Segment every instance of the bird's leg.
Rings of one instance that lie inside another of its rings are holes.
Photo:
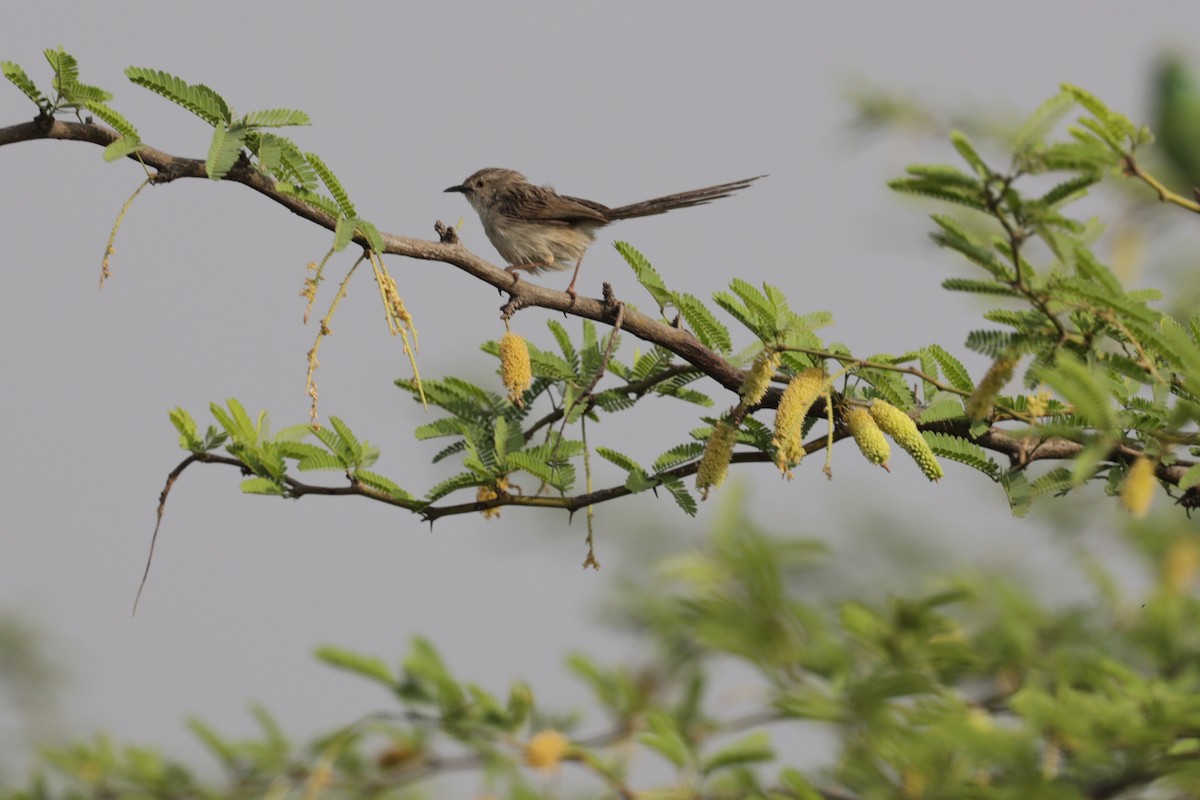
[[[512,265],[504,268],[512,277],[514,286],[520,281],[520,271],[523,269],[528,269],[528,266],[520,266]]]
[[[577,298],[577,294],[574,287],[580,272],[580,268],[583,256],[582,253],[576,261],[575,269],[571,280],[566,290],[566,292],[571,296],[571,305],[573,306]]]

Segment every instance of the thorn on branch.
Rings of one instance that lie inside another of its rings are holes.
[[[1181,497],[1177,500],[1177,504],[1184,508],[1189,517],[1193,509],[1200,507],[1200,485],[1193,485],[1188,488]]]
[[[439,240],[442,244],[455,245],[460,244],[457,228],[453,226],[449,226],[438,219],[435,223],[434,229],[438,236]]]

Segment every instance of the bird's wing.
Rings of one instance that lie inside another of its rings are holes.
[[[606,223],[608,208],[604,205],[583,199],[560,195],[548,188],[530,185],[516,187],[501,200],[498,210],[506,216],[517,219],[553,224],[569,225],[584,222]]]

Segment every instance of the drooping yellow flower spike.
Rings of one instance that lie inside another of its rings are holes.
[[[508,399],[519,407],[524,405],[523,394],[532,384],[532,372],[529,352],[525,340],[517,334],[507,331],[499,342],[499,353],[501,364],[501,375],[503,383],[508,391]]]
[[[918,429],[914,421],[905,413],[887,402],[876,399],[870,407],[870,415],[882,430],[910,455],[929,480],[936,481],[943,477],[943,471],[932,450]]]
[[[984,375],[965,405],[966,415],[972,420],[983,420],[992,413],[994,401],[1002,388],[1011,380],[1019,360],[1007,357],[1002,357],[995,360]]]
[[[524,760],[526,765],[545,772],[550,772],[556,770],[560,763],[570,752],[571,747],[568,739],[560,731],[550,729],[541,731],[533,736],[525,746],[524,751]]]
[[[763,350],[756,358],[740,390],[743,405],[748,408],[755,406],[760,403],[769,388],[773,377],[781,362],[780,353],[769,350]]]
[[[707,499],[709,490],[720,486],[726,477],[737,437],[737,428],[725,420],[720,420],[713,429],[697,469],[696,478],[696,489],[702,493],[702,499]]]
[[[815,401],[825,390],[828,384],[828,378],[822,368],[810,368],[801,372],[790,381],[781,398],[776,413],[772,443],[776,450],[775,463],[784,475],[791,479],[790,467],[799,463],[804,455],[801,439],[805,417]]]
[[[890,472],[888,462],[891,452],[890,447],[882,431],[867,410],[860,406],[853,406],[845,413],[844,420],[846,426],[863,455],[870,463],[878,465]]]
[[[1138,457],[1129,468],[1121,490],[1120,500],[1123,506],[1138,518],[1143,517],[1148,511],[1153,499],[1156,485],[1155,470],[1155,461],[1143,455]]]

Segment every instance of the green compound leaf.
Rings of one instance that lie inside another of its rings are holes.
[[[268,127],[299,126],[312,124],[310,117],[303,111],[290,109],[268,109],[246,113],[239,122],[246,127]]]
[[[999,472],[999,467],[979,445],[962,438],[939,432],[923,431],[922,435],[933,450],[935,454],[971,467],[991,477],[995,477]]]
[[[615,241],[614,246],[634,272],[637,280],[651,295],[659,307],[660,313],[664,313],[666,306],[674,301],[674,296],[667,288],[661,276],[652,266],[646,257],[629,243],[622,241]]]
[[[706,346],[727,354],[732,348],[732,342],[728,328],[721,323],[703,303],[700,299],[690,294],[685,293],[675,296],[675,303],[699,340]]]
[[[353,218],[357,216],[355,208],[351,202],[346,191],[332,171],[315,153],[307,152],[303,155],[308,163],[321,179],[345,216]]]
[[[49,101],[36,86],[20,66],[13,62],[7,61],[0,61],[0,73],[43,110],[49,109],[50,105]]]
[[[246,129],[239,126],[234,126],[228,129],[218,125],[214,131],[205,165],[208,177],[213,180],[219,180],[225,177],[235,164],[242,152],[247,133]]]
[[[180,78],[159,70],[135,67],[130,67],[125,70],[126,76],[134,83],[150,90],[166,98],[197,115],[215,127],[223,127],[232,123],[232,115],[228,106],[224,99],[212,89],[202,84],[190,84]]]
[[[330,645],[324,645],[316,649],[314,654],[317,659],[333,667],[349,671],[372,680],[388,687],[394,687],[397,682],[397,677],[387,665],[380,659],[349,651],[342,648]]]

